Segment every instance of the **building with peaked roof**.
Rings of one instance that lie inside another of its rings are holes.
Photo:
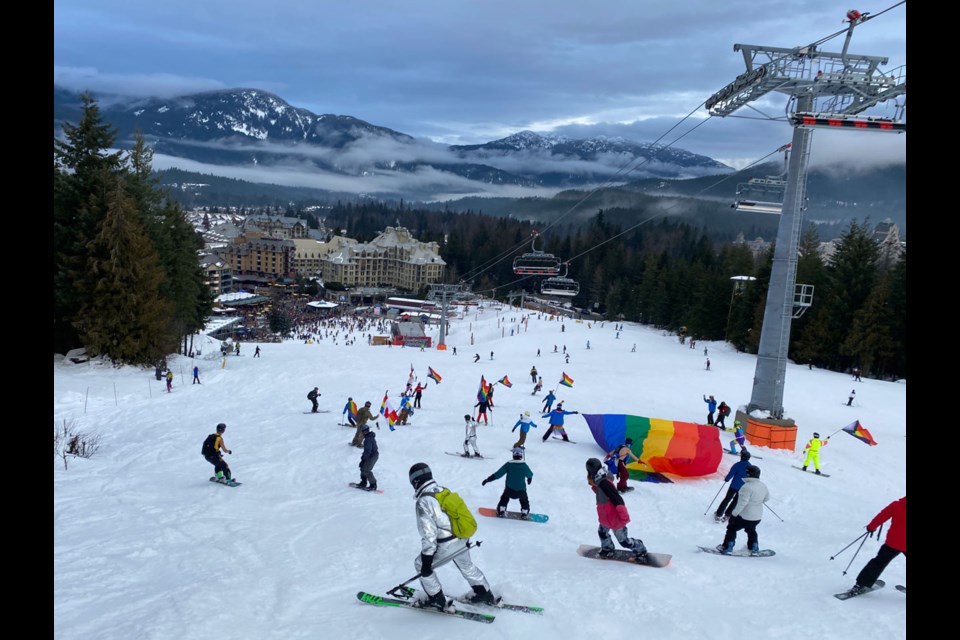
[[[217,296],[221,294],[232,292],[232,274],[229,264],[218,255],[211,253],[201,255],[199,261],[200,267],[204,275],[204,283],[209,289],[213,295]]]
[[[446,264],[439,255],[439,245],[435,242],[421,242],[414,239],[405,227],[388,227],[369,243],[359,243],[343,247],[340,251],[330,253],[322,259],[322,277],[325,282],[338,282],[351,287],[387,286],[407,291],[419,291],[424,285],[442,281]]]
[[[293,267],[297,274],[308,277],[322,275],[322,261],[324,257],[346,251],[350,246],[358,244],[356,240],[339,236],[332,236],[327,243],[310,238],[299,238],[291,240],[295,246],[293,261]]]
[[[293,259],[295,248],[292,240],[288,240],[265,237],[246,238],[242,237],[219,250],[219,255],[224,258],[232,270],[235,280],[240,280],[242,276],[250,276],[267,281],[286,280],[294,278]]]

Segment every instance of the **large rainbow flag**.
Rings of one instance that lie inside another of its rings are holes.
[[[722,457],[722,448],[719,437],[719,432],[715,427],[684,422],[622,414],[581,414],[586,421],[597,444],[607,453],[630,437],[633,441],[632,449],[647,466],[634,462],[626,466],[633,471],[653,471],[688,477],[709,475],[716,472]]]

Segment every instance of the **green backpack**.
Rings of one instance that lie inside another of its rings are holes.
[[[462,498],[457,493],[445,488],[434,495],[443,510],[451,520],[453,534],[458,538],[468,539],[475,534],[478,528],[477,522]]]

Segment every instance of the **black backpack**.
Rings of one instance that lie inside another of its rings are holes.
[[[204,457],[212,456],[216,454],[215,444],[218,434],[210,434],[204,441],[202,447],[201,452]]]

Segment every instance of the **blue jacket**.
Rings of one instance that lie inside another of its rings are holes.
[[[715,412],[717,404],[717,401],[714,399],[704,399],[704,402],[708,404],[708,409],[709,413],[711,413]]]
[[[530,420],[525,421],[521,417],[512,428],[512,432],[515,431],[520,426],[522,433],[527,433],[531,427],[538,427]]]
[[[547,414],[543,414],[542,417],[549,418],[549,424],[552,426],[563,426],[564,422],[564,416],[579,413],[577,412],[571,412],[562,410],[558,408]]]
[[[552,405],[552,403],[556,400],[556,396],[552,393],[549,393],[544,399],[544,403]]]
[[[749,460],[741,460],[733,465],[725,477],[725,481],[731,481],[731,488],[738,492],[743,485],[747,467],[752,465]]]

